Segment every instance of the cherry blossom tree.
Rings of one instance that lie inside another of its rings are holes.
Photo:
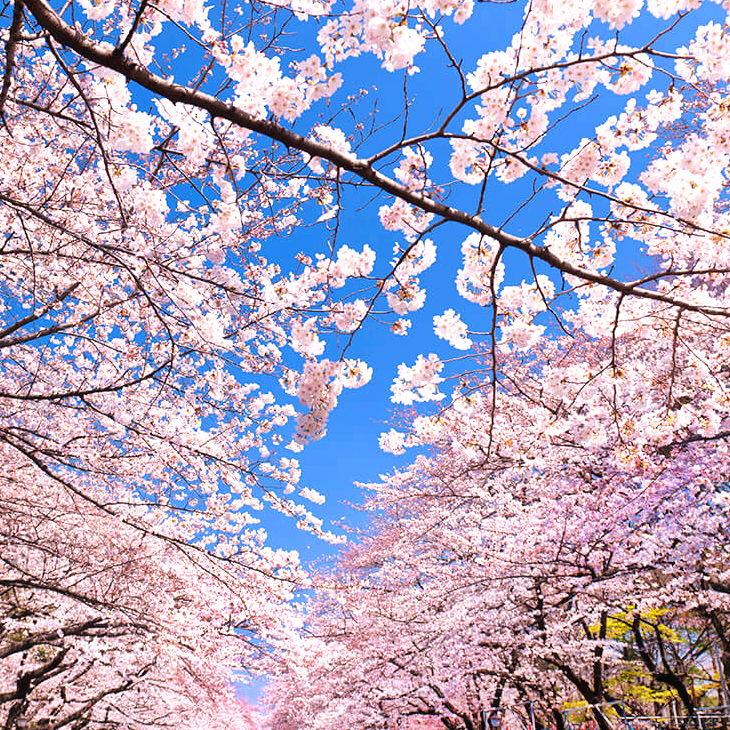
[[[564,703],[580,701],[596,709],[587,713],[605,730],[616,726],[616,713],[656,714],[647,697],[675,698],[681,715],[694,716],[701,701],[694,683],[709,688],[715,704],[725,704],[721,681],[713,662],[714,647],[727,646],[730,614],[725,527],[728,523],[727,444],[721,441],[698,441],[668,450],[640,443],[648,434],[638,429],[630,441],[618,437],[636,407],[636,389],[605,413],[605,424],[595,412],[594,439],[578,443],[571,411],[556,412],[546,391],[547,370],[564,366],[563,397],[576,399],[580,408],[605,398],[604,376],[597,373],[588,383],[569,374],[576,364],[567,344],[543,352],[547,362],[538,376],[534,351],[527,366],[514,362],[515,387],[504,389],[493,421],[486,392],[455,393],[452,409],[416,420],[415,428],[436,447],[436,457],[419,457],[411,467],[370,488],[371,531],[345,557],[309,610],[308,631],[279,672],[271,691],[273,728],[282,716],[301,728],[392,727],[408,716],[435,717],[449,730],[483,730],[490,707],[513,713],[512,725],[533,720],[562,727]],[[582,361],[588,364],[601,349],[593,343],[582,346]],[[629,693],[621,684],[628,675],[646,691]],[[536,434],[534,420],[544,408],[543,428]],[[634,347],[635,372],[646,351]],[[498,451],[486,458],[489,443]]]
[[[4,728],[27,727],[62,728],[98,727],[251,728],[255,726],[250,708],[232,695],[233,671],[257,664],[265,636],[277,630],[265,605],[278,593],[280,602],[286,599],[282,581],[252,571],[242,575],[204,553],[126,525],[108,511],[70,493],[52,479],[27,480],[31,468],[6,448],[2,452],[11,471],[0,479],[0,504],[4,516],[0,532],[2,571],[0,578],[0,718]],[[252,603],[251,596],[259,596],[260,608]]]
[[[394,541],[410,570],[377,577],[389,626],[425,590],[427,610],[450,618],[414,648],[398,642],[398,659],[369,654],[365,635],[349,643],[364,649],[343,659],[362,697],[372,697],[362,721],[373,726],[410,711],[443,717],[447,727],[475,726],[483,704],[544,694],[550,712],[569,685],[591,703],[606,698],[604,616],[633,615],[631,629],[644,666],[659,683],[680,675],[641,649],[648,611],[671,606],[708,626],[727,656],[727,544],[728,337],[727,88],[730,52],[724,6],[696,0],[537,0],[505,15],[500,3],[295,0],[239,3],[16,0],[3,8],[4,67],[0,95],[1,185],[0,436],[11,519],[3,539],[5,724],[10,727],[29,714],[46,722],[153,723],[188,712],[183,665],[254,666],[282,627],[282,602],[306,582],[295,554],[269,547],[258,514],[266,505],[325,539],[337,541],[308,506],[324,497],[301,481],[295,452],[322,435],[344,389],[367,384],[372,369],[349,351],[359,331],[383,327],[404,336],[425,304],[427,271],[443,251],[445,223],[462,231],[454,300],[432,319],[434,335],[457,351],[454,363],[425,346],[412,364],[399,364],[392,400],[419,409],[405,426],[382,434],[384,449],[433,448],[437,455],[385,483],[410,525],[379,530],[375,552]],[[356,58],[387,84],[396,75],[404,91],[381,111],[369,109],[353,67]],[[346,211],[376,199],[380,226],[370,241],[341,240]],[[499,48],[475,48],[465,60],[460,44],[493,18],[512,25]],[[155,606],[149,586],[179,583],[195,603]],[[326,642],[300,651],[322,653],[321,705],[337,723],[349,705],[329,705]],[[323,241],[286,254],[280,240],[317,224]],[[156,704],[128,699],[145,682],[166,688]],[[465,646],[480,647],[485,658],[448,675]],[[511,211],[492,208],[492,189],[515,190]],[[124,657],[122,673],[106,672],[98,654]],[[93,568],[97,561],[118,592],[109,600]],[[95,694],[74,691],[86,672],[94,673]],[[70,687],[61,704],[50,699],[55,681]],[[430,90],[426,111],[413,100],[414,87]],[[368,588],[369,567],[353,589],[354,601]],[[429,661],[415,669],[402,658],[426,652]],[[151,656],[167,640],[183,654]],[[221,689],[225,670],[199,674]],[[444,603],[443,585],[467,601]],[[374,619],[365,633],[391,635]],[[638,278],[626,262],[640,259]]]

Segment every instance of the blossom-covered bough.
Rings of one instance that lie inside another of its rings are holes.
[[[240,608],[245,591],[268,594],[279,584],[252,571],[241,577],[221,562],[121,523],[117,516],[90,503],[89,495],[82,501],[53,479],[44,478],[5,447],[1,450],[7,470],[1,480],[0,502],[3,518],[0,530],[2,569],[0,576],[0,704],[4,726],[60,728],[90,727],[251,728],[251,708],[234,696],[228,671],[262,648],[263,627],[254,627]]]
[[[460,231],[461,257],[453,297],[433,319],[434,334],[466,359],[448,364],[426,344],[413,364],[400,364],[392,393],[396,404],[437,403],[380,439],[386,451],[432,446],[440,455],[387,483],[372,504],[388,514],[391,501],[409,506],[396,548],[421,569],[398,577],[405,587],[435,590],[428,609],[444,605],[441,589],[484,603],[479,581],[493,587],[494,620],[514,628],[484,640],[485,618],[461,603],[465,634],[435,625],[428,661],[456,661],[443,637],[495,650],[471,679],[472,709],[456,711],[465,688],[430,687],[438,701],[407,684],[361,694],[382,716],[414,709],[463,728],[487,695],[540,692],[558,702],[569,685],[591,703],[606,697],[601,671],[581,686],[580,659],[600,650],[592,627],[626,616],[640,653],[644,617],[676,600],[683,620],[703,622],[730,658],[727,634],[727,479],[730,228],[725,191],[730,138],[727,92],[730,52],[724,6],[695,0],[533,1],[521,7],[472,0],[224,2],[212,7],[192,0],[15,1],[3,10],[4,65],[0,87],[0,288],[0,447],[8,476],[0,481],[0,499],[9,517],[2,538],[3,657],[0,708],[7,728],[24,721],[49,726],[212,723],[195,717],[185,671],[218,688],[232,666],[258,667],[290,614],[282,606],[306,580],[293,553],[269,548],[258,515],[265,506],[290,515],[300,527],[336,541],[306,504],[324,497],[299,483],[299,464],[291,454],[322,434],[343,390],[367,383],[372,369],[349,352],[363,329],[384,326],[403,336],[428,301],[424,282],[447,241],[445,224]],[[118,675],[94,674],[94,693],[57,698],[62,671],[96,671],[99,656],[128,650]],[[443,507],[471,542],[448,589],[439,567],[456,536],[429,529],[434,543],[422,549],[423,520],[446,527]],[[403,85],[378,114],[364,111],[361,69]],[[375,198],[380,226],[365,240],[344,240],[349,209]],[[325,700],[323,716],[304,703],[301,718],[334,729],[342,716]],[[146,682],[172,692],[153,707],[128,699]],[[681,683],[680,670],[659,667],[645,650],[655,682]],[[297,244],[296,232],[320,223],[323,244]],[[499,46],[482,47],[481,28],[499,22]],[[390,665],[413,678],[438,669],[403,669],[404,648]],[[160,605],[148,583],[179,585]],[[184,615],[205,639],[203,648],[189,642]],[[120,557],[142,544],[132,571]],[[292,664],[309,661],[290,638]],[[412,89],[429,91],[429,105],[413,100]],[[495,190],[515,191],[508,211]],[[118,584],[118,600],[100,599]],[[560,655],[557,637],[575,653]],[[349,658],[359,673],[370,664]]]

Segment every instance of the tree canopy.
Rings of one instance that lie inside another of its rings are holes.
[[[15,0],[2,8],[3,73],[0,88],[0,454],[0,722],[9,728],[248,727],[257,720],[229,689],[232,678],[270,674],[273,726],[332,730],[384,728],[411,716],[433,720],[449,730],[481,729],[486,709],[529,704],[543,722],[560,723],[566,701],[598,706],[628,697],[632,675],[657,704],[662,691],[688,716],[702,703],[701,681],[722,704],[721,669],[730,676],[730,573],[728,568],[730,393],[730,210],[728,206],[730,37],[726,4],[688,0],[486,0],[246,0],[205,5],[198,0]],[[273,511],[324,540],[339,542],[316,511],[325,496],[303,479],[296,453],[326,434],[329,415],[348,389],[368,385],[375,367],[397,369],[390,398],[401,410],[380,437],[381,449],[398,456],[412,449],[412,461],[369,487],[370,525],[330,572],[307,575],[295,551],[267,543],[266,520]],[[396,338],[416,339],[410,362],[387,359]],[[294,603],[315,581],[321,588],[306,609]],[[364,339],[378,362],[357,354]],[[612,719],[596,711],[602,730]]]

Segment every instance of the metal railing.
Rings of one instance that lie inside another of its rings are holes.
[[[672,712],[668,715],[638,715],[628,714],[625,707],[611,708],[620,703],[606,703],[606,705],[587,706],[575,709],[587,714],[600,713],[615,730],[730,730],[730,706],[706,707],[697,708],[693,715],[679,715]],[[564,711],[565,730],[595,730],[597,723],[589,717],[580,722],[574,722],[570,720],[569,715],[570,711]]]

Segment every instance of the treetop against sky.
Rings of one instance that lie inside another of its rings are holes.
[[[464,554],[491,555],[494,562],[459,559],[458,593],[472,570],[489,573],[501,591],[512,574],[497,568],[510,562],[544,585],[569,544],[578,573],[551,589],[557,606],[597,582],[612,589],[590,591],[590,616],[679,595],[685,607],[701,606],[718,641],[726,641],[727,542],[718,535],[727,521],[730,38],[724,4],[680,0],[615,2],[245,2],[17,0],[2,9],[4,65],[0,84],[0,719],[8,726],[210,726],[239,714],[225,685],[232,673],[278,672],[272,656],[285,645],[295,674],[311,652],[300,629],[314,623],[290,601],[315,580],[299,563],[303,534],[337,545],[343,541],[329,521],[341,508],[321,504],[352,481],[414,461],[372,487],[369,549],[390,551],[410,567],[388,566],[385,554],[366,570],[357,567],[348,600],[360,602],[361,579],[412,587],[421,560],[426,586],[445,585],[436,566],[457,539],[429,498],[450,506],[453,521],[472,542]],[[501,651],[489,656],[491,682],[519,643],[533,667],[546,660],[538,645],[576,617],[551,615],[526,624],[524,594],[510,595],[513,622],[507,612],[492,617],[525,628],[499,638]],[[549,654],[551,690],[558,702],[572,660],[595,650],[593,630],[570,659]],[[482,686],[450,730],[496,689]],[[504,534],[530,536],[522,546],[494,539],[496,523]],[[423,522],[444,526],[421,544]],[[323,728],[347,714],[323,718],[302,704]],[[195,702],[196,687],[205,687],[210,703]],[[524,676],[524,687],[538,687],[536,674]]]

